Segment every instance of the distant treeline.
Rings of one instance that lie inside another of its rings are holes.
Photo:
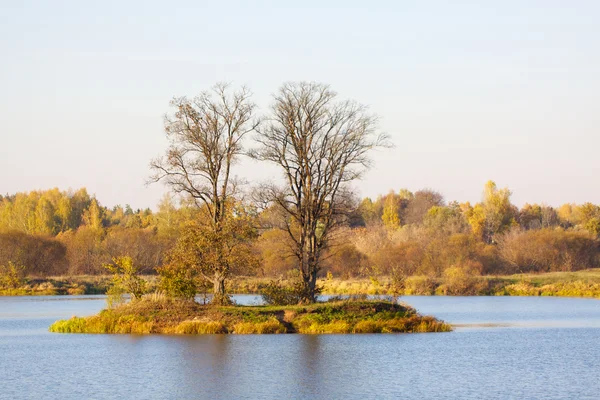
[[[338,230],[327,256],[323,273],[339,277],[370,277],[384,275],[442,277],[449,274],[481,275],[559,271],[573,271],[600,266],[600,206],[589,203],[580,205],[566,204],[558,208],[528,203],[520,209],[510,203],[510,190],[500,189],[491,181],[486,184],[481,202],[477,204],[446,202],[441,194],[432,190],[420,190],[413,193],[405,189],[372,200],[368,198],[358,201],[344,228]],[[168,196],[161,201],[156,212],[149,210],[132,210],[130,206],[106,208],[84,189],[73,192],[54,189],[0,196],[0,266],[10,263],[23,266],[25,275],[39,277],[62,275],[106,274],[104,266],[114,257],[129,255],[144,273],[152,273],[164,263],[164,258],[187,223],[203,217],[197,207],[174,203]],[[294,266],[287,235],[270,222],[274,217],[268,210],[253,213],[257,232],[254,248],[261,259],[261,268],[253,274],[275,277],[286,274]]]

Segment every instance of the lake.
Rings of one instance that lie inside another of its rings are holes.
[[[264,399],[428,399],[600,399],[600,300],[589,299],[534,297],[432,297],[406,296],[402,300],[414,306],[420,313],[433,315],[458,326],[454,332],[419,334],[309,335],[215,335],[193,336],[77,335],[47,333],[48,326],[57,319],[95,314],[106,305],[103,296],[0,297],[0,399]],[[235,296],[238,303],[258,302],[255,296]]]

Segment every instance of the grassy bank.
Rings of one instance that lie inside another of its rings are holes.
[[[0,295],[5,296],[20,296],[24,295],[28,296],[45,295],[72,295],[95,294],[104,294],[110,284],[110,277],[106,276],[76,276],[72,277],[27,278],[18,288],[8,288],[0,289]]]
[[[104,310],[95,316],[57,321],[48,329],[52,332],[63,333],[122,333],[145,334],[155,333],[164,334],[214,334],[218,333],[249,334],[299,333],[306,334],[345,333],[446,332],[451,330],[451,326],[430,316],[422,316],[409,306],[381,301],[339,301],[300,306],[203,306],[193,302],[174,301],[167,299],[152,300],[143,299],[111,309]]]
[[[14,288],[0,288],[0,296],[32,296],[55,295],[86,295],[105,294],[112,281],[112,277],[107,275],[82,275],[80,276],[59,276],[43,278],[38,278],[32,277],[25,279],[21,286]],[[157,276],[146,276],[145,278],[149,283],[152,289],[156,286],[157,280]]]
[[[600,298],[600,268],[574,272],[557,272],[541,274],[523,274],[500,276],[469,276],[458,273],[440,278],[432,278],[425,276],[409,276],[399,281],[386,277],[350,279],[320,279],[318,283],[322,290],[322,294],[333,295],[449,295],[513,296],[553,296],[576,297],[593,297]],[[271,279],[245,278],[230,283],[230,289],[232,293],[258,293]]]

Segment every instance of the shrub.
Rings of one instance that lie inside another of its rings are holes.
[[[74,317],[67,320],[61,320],[57,321],[50,326],[49,331],[57,333],[81,333],[85,331],[86,323],[86,318]]]
[[[280,280],[273,280],[263,287],[260,292],[262,298],[265,303],[271,305],[290,305],[299,304],[305,296],[305,287],[302,281],[294,279],[289,283],[287,284]],[[317,295],[321,292],[321,288],[317,288],[315,291]]]
[[[566,231],[559,229],[543,229],[524,231],[514,230],[499,238],[499,252],[502,258],[507,265],[511,273],[563,271],[575,271],[598,266],[600,262],[598,255],[598,243],[588,232]]]
[[[0,265],[0,289],[15,289],[21,286],[24,282],[24,266],[14,264],[14,263],[10,261],[5,265]]]
[[[198,291],[199,284],[195,273],[188,268],[182,267],[175,264],[169,264],[156,269],[160,276],[160,282],[159,287],[168,296],[172,298],[187,299],[193,299]]]
[[[462,268],[456,266],[448,268],[444,271],[444,284],[438,288],[443,294],[456,295],[475,295],[485,290],[487,286],[487,281],[478,276],[478,269],[468,265]]]
[[[131,257],[126,256],[113,258],[113,264],[104,265],[106,269],[113,273],[112,284],[107,293],[109,295],[108,300],[110,306],[117,304],[122,302],[122,296],[125,292],[129,294],[133,300],[139,299],[145,294],[147,286],[146,281],[139,276],[139,269],[135,266]]]
[[[430,295],[434,293],[435,287],[435,282],[430,277],[426,276],[411,276],[404,279],[405,294],[410,295]]]

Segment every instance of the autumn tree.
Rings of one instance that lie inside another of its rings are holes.
[[[0,203],[0,229],[52,236],[70,229],[77,229],[81,223],[83,216],[92,201],[84,188],[74,193],[69,192],[62,192],[55,188],[44,191],[33,191],[26,193],[17,193],[13,195],[4,197]]]
[[[359,205],[356,211],[362,221],[363,225],[371,225],[374,223],[379,223],[378,218],[377,211],[375,205],[371,199],[367,197],[363,199]]]
[[[147,282],[139,275],[140,271],[138,267],[134,262],[131,257],[125,256],[121,256],[112,258],[113,262],[104,266],[112,275],[112,283],[107,292],[108,297],[107,301],[110,308],[123,302],[123,294],[130,294],[132,301],[139,300],[147,292]]]
[[[458,233],[465,233],[470,229],[458,202],[452,202],[447,206],[434,206],[429,209],[423,220],[423,226],[431,232],[438,234],[443,234],[447,236]]]
[[[284,215],[282,227],[294,244],[294,254],[298,269],[302,274],[303,290],[302,297],[304,302],[315,302],[317,276],[322,267],[321,255],[328,246],[332,233],[348,213],[348,185],[360,176],[371,163],[368,154],[374,148],[387,145],[387,135],[377,133],[375,117],[367,112],[366,106],[350,101],[339,101],[336,93],[325,84],[301,82],[284,84],[275,95],[270,117],[265,125],[260,129],[256,139],[260,146],[253,154],[256,159],[272,162],[283,171],[285,183],[282,187],[272,184],[266,185],[261,192],[263,199],[278,206]]]
[[[588,202],[574,208],[577,215],[579,224],[582,227],[595,237],[600,237],[600,206],[595,205]]]
[[[592,235],[584,231],[566,231],[559,229],[545,229],[523,231],[515,229],[500,237],[498,245],[500,256],[506,264],[508,273],[547,272],[558,271],[573,271],[597,267],[600,261],[598,257],[598,243]]]
[[[205,224],[191,223],[184,228],[182,234],[167,256],[167,265],[160,270],[164,278],[163,286],[173,288],[172,279],[182,279],[186,287],[197,287],[203,280],[213,283],[213,303],[226,304],[231,302],[225,292],[225,282],[227,277],[258,269],[258,259],[252,246],[251,240],[257,236],[250,216],[242,212],[236,212],[235,214],[231,213],[220,221],[219,229],[212,229],[212,226]]]
[[[404,223],[409,224],[417,224],[421,223],[429,210],[430,209],[435,206],[440,207],[444,205],[444,198],[439,192],[429,189],[424,189],[422,190],[416,191],[409,201],[405,213],[406,214]]]
[[[201,230],[203,240],[200,242],[207,248],[198,250],[210,252],[214,249],[209,239],[227,240],[228,235],[222,232],[224,223],[230,216],[236,190],[236,183],[231,173],[231,168],[242,151],[242,140],[247,133],[255,129],[256,123],[253,119],[255,106],[250,99],[250,93],[245,87],[232,93],[227,84],[217,84],[211,91],[205,92],[191,100],[185,97],[172,99],[171,106],[175,107],[175,112],[165,117],[165,131],[170,144],[165,155],[150,162],[154,173],[151,178],[151,182],[163,181],[175,192],[193,199],[196,206],[206,211],[209,215],[208,222]],[[230,269],[216,257],[210,265],[215,268],[212,274],[206,273],[206,278],[212,282],[214,290],[214,303],[226,299],[225,290],[225,281],[228,277]]]
[[[103,265],[111,259],[103,247],[103,241],[105,237],[105,231],[101,229],[97,229],[87,226],[82,226],[74,231],[63,232],[57,236],[57,240],[65,246],[69,267],[69,274],[73,275],[92,274],[104,273]]]
[[[399,217],[400,200],[394,192],[390,192],[385,198],[383,206],[383,213],[381,218],[384,226],[390,230],[394,230],[399,228],[401,223],[400,216]]]
[[[283,275],[295,266],[293,258],[293,252],[290,252],[290,241],[288,236],[283,230],[277,229],[269,229],[262,233],[256,242],[255,246],[260,255],[261,261],[261,273],[266,276],[274,277]]]
[[[32,235],[17,231],[9,231],[7,232],[0,232],[0,264],[5,264],[11,262],[25,267],[24,272],[26,275],[42,277],[67,273],[67,266],[66,249],[64,245],[55,239],[40,235]]]
[[[517,225],[516,218],[518,211],[510,202],[511,191],[506,188],[499,190],[493,181],[488,181],[484,188],[483,201],[470,208],[466,211],[466,216],[468,221],[472,228],[474,233],[480,236],[488,243],[494,243],[496,235],[506,232],[512,226]]]
[[[533,205],[526,203],[519,212],[518,217],[518,221],[520,226],[524,229],[540,229],[542,225],[542,209],[540,205],[534,204]]]
[[[128,228],[117,226],[110,229],[107,233],[102,243],[102,247],[106,254],[114,259],[118,257],[126,256],[132,259],[132,262],[139,268],[141,273],[147,274],[152,272],[156,267],[162,264],[163,255],[172,243],[159,236],[155,228]]]

